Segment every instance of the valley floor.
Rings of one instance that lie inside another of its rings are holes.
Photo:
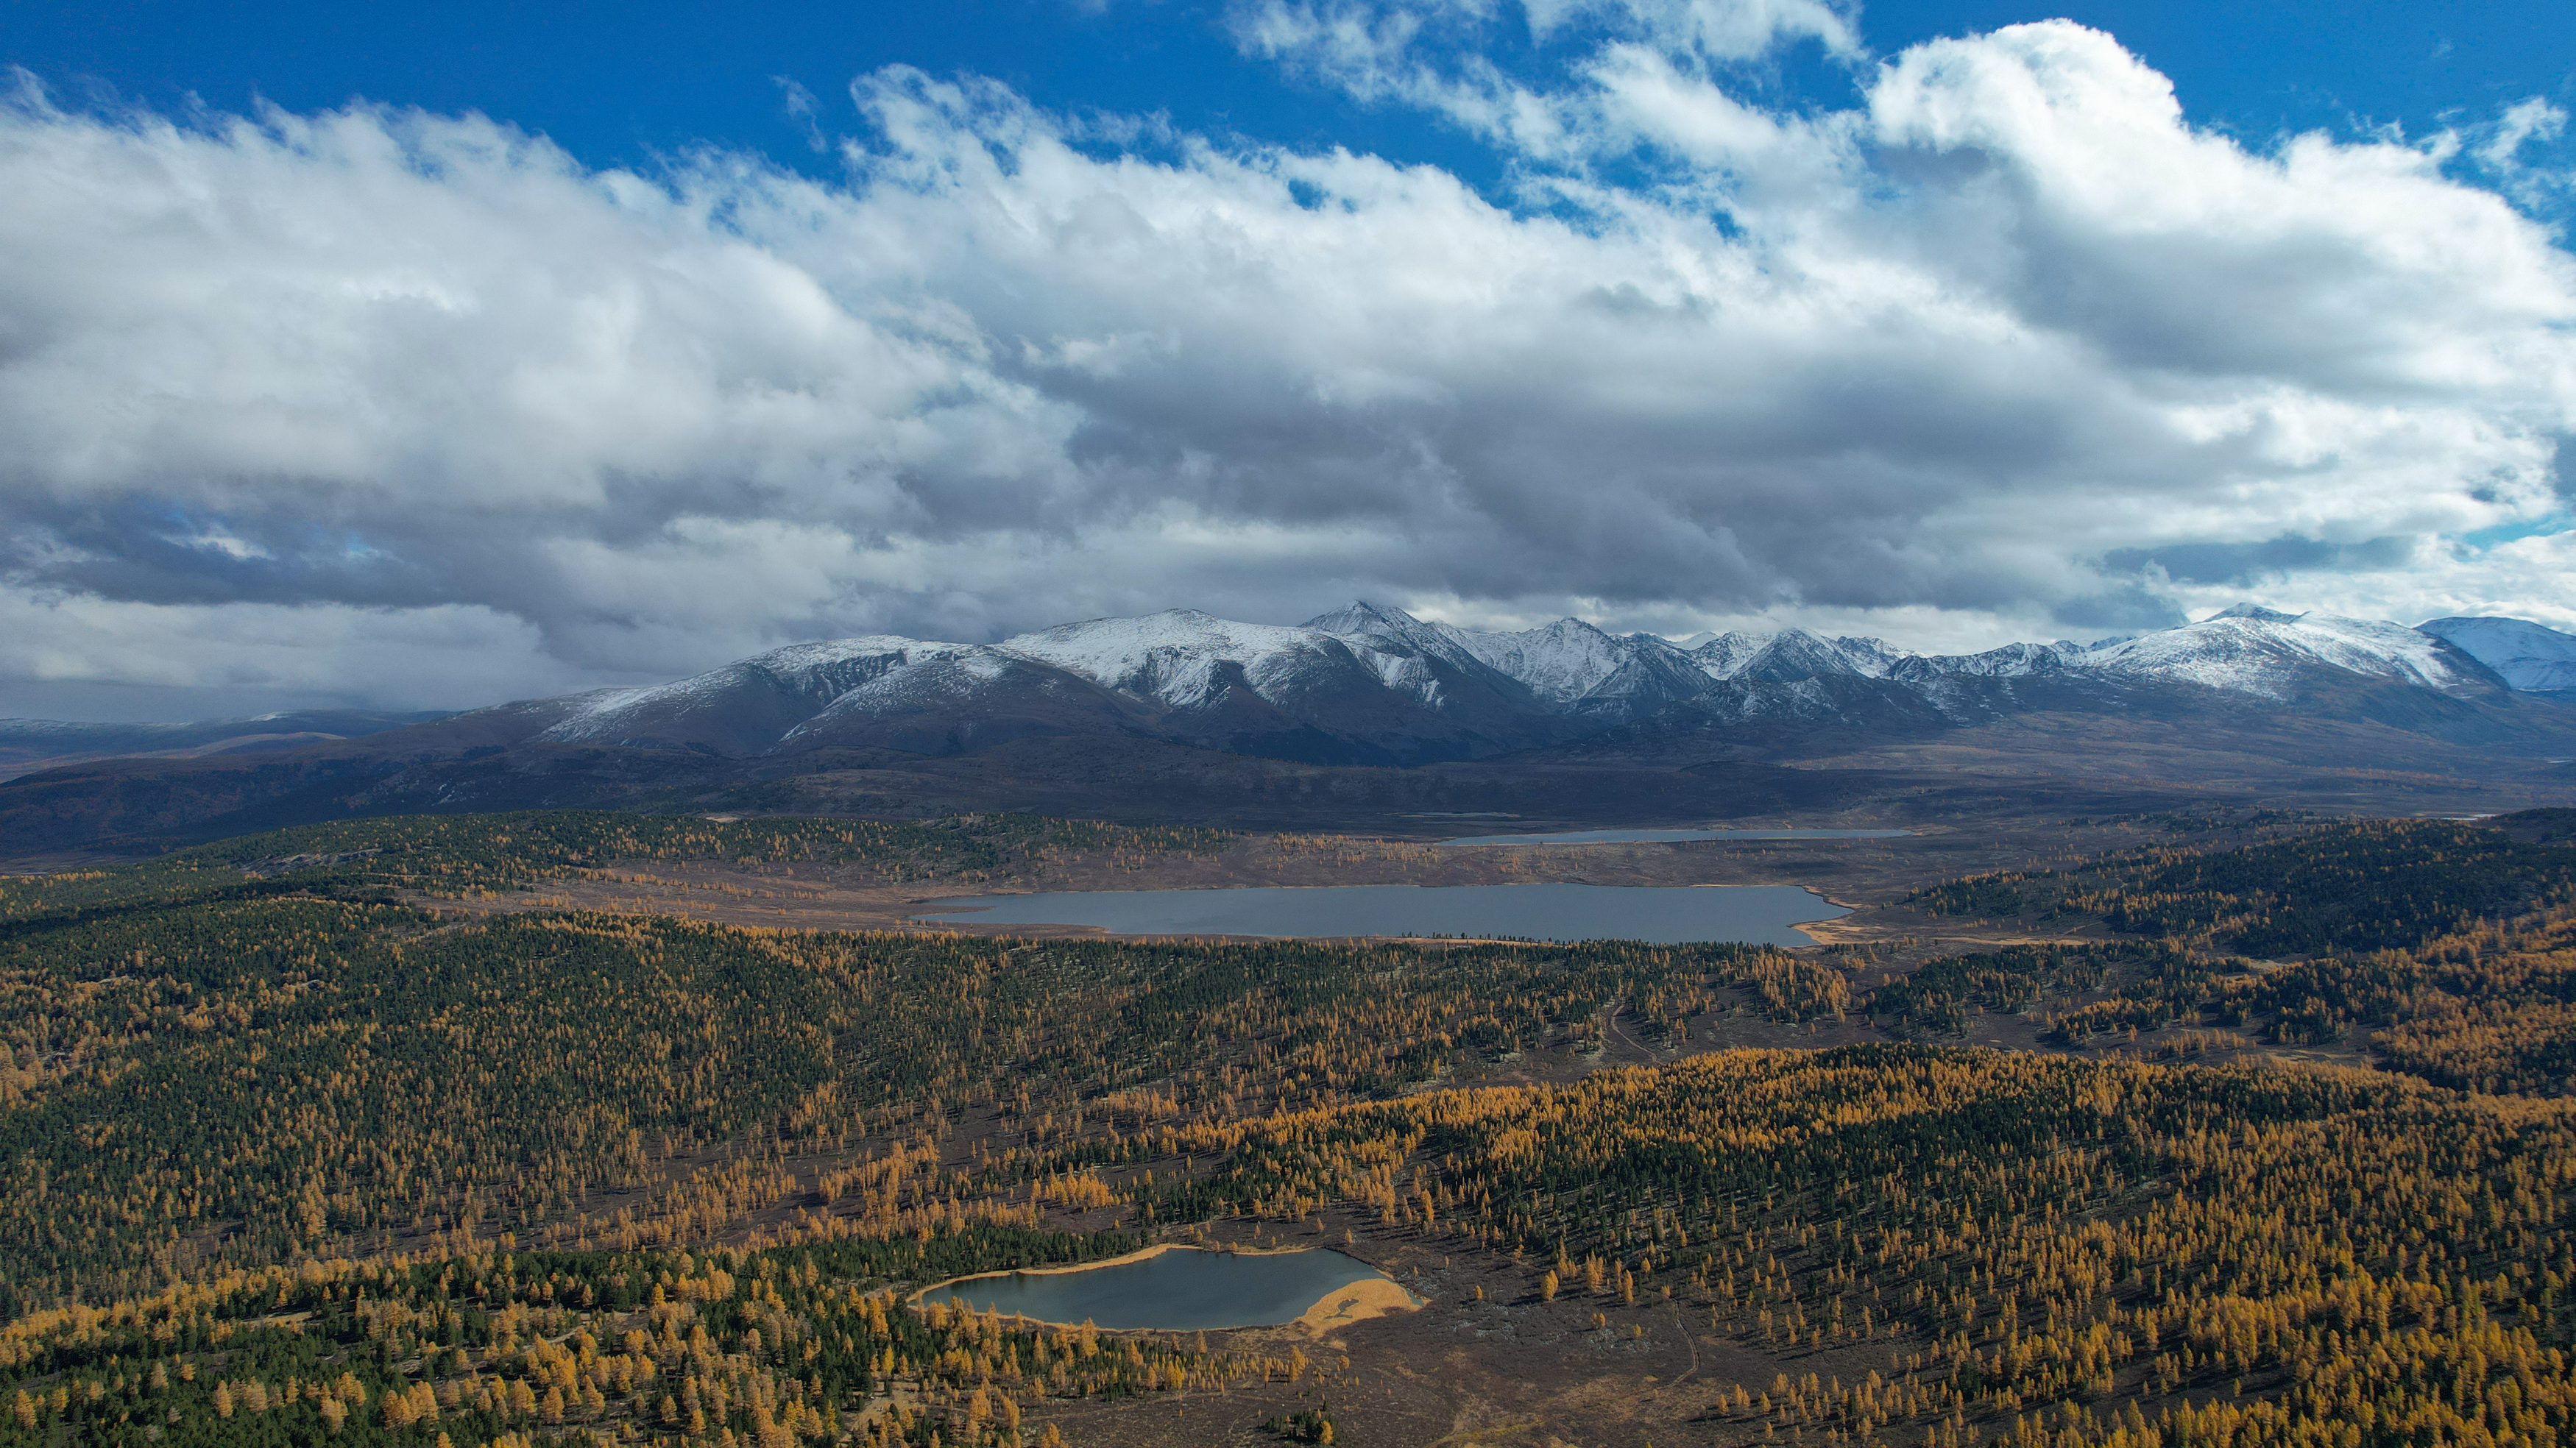
[[[513,1448],[544,1441],[1271,1444],[1328,1415],[1335,1444],[1619,1448],[1695,1443],[2331,1444],[2365,1404],[2398,1443],[2549,1443],[2576,1434],[2576,1106],[2576,867],[2557,814],[2492,828],[2213,808],[2095,818],[1993,813],[1897,839],[1449,849],[1416,838],[1156,831],[996,817],[929,825],[544,815],[368,822],[0,887],[0,980],[11,1006],[0,1087],[0,1284],[16,1310],[0,1337],[0,1446],[261,1441]],[[1809,885],[1854,908],[1801,949],[1437,942],[1143,944],[906,924],[919,900],[986,890],[1532,882]],[[1093,1337],[906,1312],[900,1291],[965,1270],[1111,1256],[1152,1240],[1348,1250],[1425,1299],[1418,1310],[1332,1327]]]

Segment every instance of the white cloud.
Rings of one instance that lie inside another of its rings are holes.
[[[1792,36],[1857,54],[1831,8],[1622,10],[1563,85],[1537,89],[1420,49],[1425,27],[1499,25],[1506,15],[1458,5],[1400,13],[1269,6],[1246,40],[1396,103],[1442,106],[1512,153],[1524,207],[1504,208],[1441,171],[1341,153],[1228,148],[1169,133],[1126,151],[992,86],[887,70],[853,88],[871,126],[829,186],[739,155],[701,154],[652,177],[585,171],[549,145],[488,121],[373,109],[193,122],[63,112],[27,89],[0,116],[0,607],[17,634],[0,679],[360,679],[387,702],[468,701],[638,674],[671,675],[789,638],[882,629],[969,638],[1086,615],[1191,604],[1250,618],[1294,618],[1356,593],[1496,622],[1568,610],[1673,633],[1766,611],[1946,647],[2128,627],[2243,588],[2400,618],[2477,607],[2568,619],[2557,535],[2474,548],[2462,536],[2564,516],[2576,406],[2576,267],[2544,229],[2410,145],[2299,138],[2268,154],[2190,127],[2164,80],[2103,35],[2061,21],[1928,44],[1863,70],[1865,105],[1814,116],[1771,111],[1730,91],[1721,62]],[[262,642],[308,625],[332,641],[293,660]],[[1548,35],[1573,23],[1561,8],[1521,14]]]
[[[2532,97],[2509,106],[2489,123],[2471,126],[2467,137],[2443,137],[2444,144],[2469,143],[2469,154],[2502,191],[2520,204],[2546,215],[2554,210],[2563,222],[2566,203],[2576,196],[2576,170],[2529,159],[2524,152],[2538,144],[2556,143],[2566,134],[2567,111],[2543,98]]]
[[[219,713],[249,713],[266,700],[299,707],[328,705],[414,709],[449,708],[456,699],[519,696],[562,689],[569,681],[562,661],[545,655],[535,629],[523,620],[468,604],[379,611],[332,604],[158,605],[0,589],[0,675],[30,697],[99,696],[104,685],[168,700],[212,698]],[[574,686],[639,681],[636,675],[571,677]]]
[[[2519,165],[2522,148],[2534,140],[2554,140],[2563,133],[2568,117],[2565,111],[2544,98],[2532,97],[2508,107],[2476,149],[2479,159],[2491,168],[2504,169]]]

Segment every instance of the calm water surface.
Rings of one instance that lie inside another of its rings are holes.
[[[1518,937],[1547,940],[1626,939],[1657,943],[1736,942],[1796,946],[1816,943],[1793,924],[1834,919],[1850,912],[1799,886],[1624,887],[1544,883],[1447,887],[1395,885],[1044,893],[953,898],[934,901],[922,918],[948,917],[979,924],[1092,926],[1117,934],[1318,937],[1441,935]]]
[[[1443,846],[1476,846],[1666,842],[1715,839],[1766,840],[1886,838],[1907,836],[1913,832],[1900,829],[1845,830],[1839,829],[1769,829],[1617,829],[1548,833],[1481,835],[1435,842]]]
[[[1182,1331],[1272,1325],[1293,1321],[1337,1289],[1386,1275],[1356,1258],[1326,1249],[1267,1254],[1238,1254],[1177,1248],[1143,1260],[1064,1273],[995,1275],[949,1285],[931,1295],[936,1299],[1056,1323],[1076,1324],[1088,1320],[1105,1329]]]

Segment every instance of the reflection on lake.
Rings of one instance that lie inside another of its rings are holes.
[[[1183,1331],[1273,1325],[1293,1321],[1340,1289],[1364,1281],[1392,1281],[1364,1261],[1327,1249],[1247,1255],[1176,1247],[1142,1259],[1065,1272],[1000,1274],[953,1283],[932,1291],[928,1299],[1065,1325],[1091,1321],[1103,1329]]]
[[[1816,943],[1792,925],[1837,918],[1850,912],[1799,886],[1625,887],[1543,883],[1446,887],[1396,885],[1045,893],[941,899],[921,918],[948,916],[978,924],[1092,926],[1117,934],[1285,937],[1422,936],[1515,937],[1546,940],[1628,939],[1657,943],[1736,942],[1796,946]]]
[[[1550,833],[1484,835],[1456,838],[1435,842],[1442,846],[1558,845],[1689,841],[1717,839],[1758,841],[1777,840],[1886,838],[1908,836],[1913,832],[1901,829],[1783,829],[1615,829]]]

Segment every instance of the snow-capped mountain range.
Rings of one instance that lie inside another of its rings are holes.
[[[1647,634],[1613,635],[1573,618],[1523,632],[1472,632],[1360,602],[1296,626],[1245,624],[1190,610],[1065,625],[984,645],[877,636],[785,647],[674,683],[514,704],[462,718],[514,723],[540,743],[685,748],[733,757],[870,747],[953,755],[1021,738],[1106,732],[1314,762],[1404,764],[1488,756],[1666,716],[1760,726],[1854,720],[1916,720],[1927,727],[1968,724],[2032,709],[2362,709],[2354,701],[2396,690],[2416,700],[2492,701],[2576,689],[2576,637],[2513,619],[2440,619],[2421,627],[2239,606],[2195,624],[2093,643],[2016,644],[1972,655],[1917,655],[1870,638],[1826,637],[1802,629],[1710,635],[1678,642]]]
[[[2576,637],[2519,619],[2492,617],[2446,617],[2419,625],[2419,631],[2445,640],[2476,657],[2515,690],[2576,696]]]

